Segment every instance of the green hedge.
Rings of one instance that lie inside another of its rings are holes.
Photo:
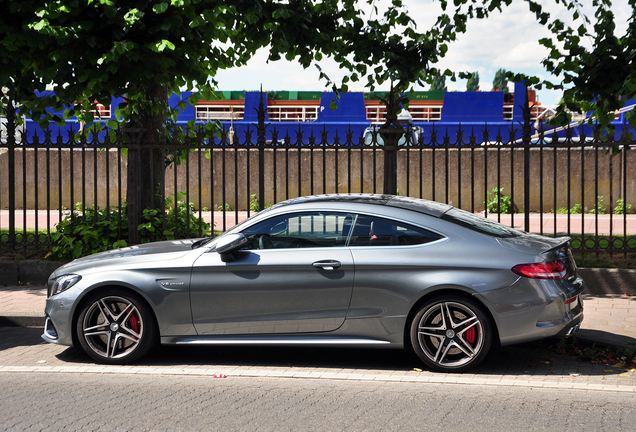
[[[77,258],[99,252],[127,246],[128,230],[128,219],[126,213],[126,203],[122,204],[121,212],[118,208],[102,209],[95,207],[83,207],[82,203],[76,203],[76,210],[67,215],[56,227],[57,231],[52,234],[52,257],[57,258]],[[167,198],[165,212],[155,209],[145,209],[143,215],[143,222],[138,226],[143,244],[157,240],[173,240],[177,238],[187,238],[211,235],[211,225],[195,215],[194,204],[179,200],[175,208],[173,198]],[[121,237],[119,231],[121,225]]]

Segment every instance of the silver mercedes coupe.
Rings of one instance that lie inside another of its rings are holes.
[[[99,363],[126,364],[142,357],[157,343],[215,345],[307,345],[392,348],[412,348],[424,364],[437,371],[462,372],[479,365],[493,347],[546,338],[569,336],[579,328],[584,314],[580,294],[585,290],[569,248],[570,238],[549,238],[518,231],[478,215],[436,202],[398,196],[351,194],[302,197],[284,201],[254,215],[216,238],[150,243],[101,253],[78,259],[57,269],[49,278],[44,340],[56,344],[78,346]]]

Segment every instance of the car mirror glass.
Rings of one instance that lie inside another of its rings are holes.
[[[234,234],[229,234],[219,239],[216,244],[216,251],[220,254],[230,254],[240,249],[248,243],[248,241],[244,234],[240,233],[232,233]]]

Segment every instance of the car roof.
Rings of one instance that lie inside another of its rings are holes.
[[[380,205],[405,209],[414,211],[436,217],[440,217],[454,207],[447,204],[422,199],[384,194],[327,194],[325,195],[317,195],[294,198],[279,203],[272,207],[284,206],[296,204],[329,202],[354,203]]]

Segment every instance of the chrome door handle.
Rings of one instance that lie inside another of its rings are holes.
[[[322,260],[313,263],[313,267],[320,268],[324,270],[333,270],[340,267],[342,263],[336,260]]]

